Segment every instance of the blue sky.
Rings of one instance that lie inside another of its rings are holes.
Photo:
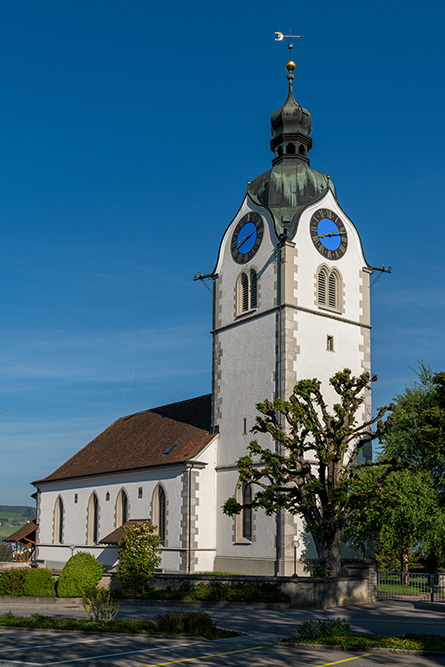
[[[445,293],[443,275],[445,151],[443,64],[444,2],[327,2],[280,2],[171,2],[79,0],[72,2],[22,0],[0,8],[0,200],[2,313],[0,367],[1,504],[31,504],[29,482],[47,475],[119,416],[210,391],[211,345],[211,296],[202,284],[192,282],[193,273],[213,270],[220,238],[244,197],[246,182],[271,167],[269,118],[285,100],[287,45],[274,42],[274,31],[303,33],[304,39],[295,41],[295,97],[313,114],[311,166],[332,176],[341,205],[357,226],[370,264],[390,263],[394,273],[382,276],[372,289],[373,369],[380,377],[374,391],[374,406],[386,403],[415,377],[411,369],[422,359],[435,370],[444,370]]]

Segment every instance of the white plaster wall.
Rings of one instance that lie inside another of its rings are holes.
[[[229,328],[219,333],[219,338],[223,351],[219,389],[219,397],[221,401],[220,436],[220,443],[218,447],[218,466],[233,465],[247,450],[248,444],[254,436],[249,431],[254,426],[257,413],[256,404],[267,399],[273,399],[275,371],[275,344],[276,316],[274,312],[260,318],[249,321],[238,327]],[[258,441],[270,444],[270,437],[259,434]],[[244,434],[244,418],[246,419],[248,433]]]
[[[276,246],[277,240],[271,215],[267,210],[255,205],[247,195],[238,213],[227,229],[222,240],[215,270],[220,280],[219,286],[220,294],[221,317],[218,326],[226,326],[234,321],[235,288],[238,276],[243,272],[247,272],[254,268],[258,275],[258,291],[259,295],[257,313],[273,307],[275,303],[275,291],[274,287],[276,266]],[[251,211],[257,212],[262,216],[264,223],[264,232],[261,244],[256,254],[252,260],[244,264],[238,264],[232,259],[230,246],[233,232],[240,219]],[[240,316],[240,321],[246,316]]]
[[[41,503],[37,558],[41,560],[56,561],[60,557],[66,558],[67,550],[58,545],[53,545],[53,528],[54,506],[58,496],[62,498],[64,506],[64,544],[73,546],[78,550],[86,550],[87,532],[87,509],[90,495],[94,490],[99,500],[99,540],[115,530],[115,505],[120,490],[124,489],[128,497],[128,519],[151,519],[152,507],[152,495],[159,481],[162,482],[166,495],[167,528],[166,547],[161,565],[166,569],[178,569],[181,528],[181,474],[183,470],[178,467],[162,470],[157,469],[124,473],[117,475],[107,475],[91,478],[47,483],[41,486]],[[102,552],[103,546],[88,545],[95,553]],[[138,498],[138,490],[142,487],[142,498]],[[105,500],[107,491],[110,493],[110,501]],[[74,503],[74,494],[78,494],[78,502]]]
[[[315,273],[318,267],[322,264],[337,268],[342,276],[345,288],[345,310],[343,317],[359,322],[361,313],[360,302],[360,287],[359,272],[366,264],[358,233],[354,225],[339,206],[330,190],[324,198],[308,208],[302,214],[294,240],[298,249],[298,290],[295,296],[299,306],[315,309]],[[348,236],[348,247],[343,257],[336,261],[328,261],[317,251],[310,237],[310,219],[313,213],[320,208],[328,208],[335,212],[344,223]]]
[[[212,571],[216,548],[216,515],[218,511],[216,503],[216,474],[215,469],[219,436],[218,435],[202,453],[195,459],[199,462],[206,463],[206,466],[199,471],[199,488],[197,492],[198,505],[197,506],[197,527],[198,533],[197,538],[199,551],[195,552],[194,555],[198,560],[196,571]]]

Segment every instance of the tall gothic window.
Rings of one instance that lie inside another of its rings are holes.
[[[122,488],[118,495],[116,502],[115,526],[116,528],[124,524],[128,519],[128,498],[126,493]]]
[[[341,277],[336,268],[329,270],[325,265],[318,270],[317,275],[316,287],[317,303],[320,306],[334,310],[341,310],[341,292],[342,282]]]
[[[53,544],[63,544],[63,518],[64,510],[62,498],[59,496],[56,501],[54,511],[54,523]]]
[[[252,510],[248,508],[244,508],[235,518],[235,538],[236,542],[243,542],[241,543],[251,542],[253,537],[252,522]],[[252,488],[251,484],[242,483],[237,486],[235,497],[236,497],[237,502],[243,505],[252,503]]]
[[[243,272],[239,277],[237,283],[237,315],[245,313],[258,307],[258,278],[257,273],[253,268],[248,272]]]
[[[87,544],[97,544],[98,540],[98,532],[99,506],[98,499],[95,493],[93,492],[90,497],[88,505],[87,532]]]
[[[164,489],[159,483],[153,494],[152,507],[152,524],[157,527],[157,531],[163,545],[165,545],[166,531],[166,497]]]

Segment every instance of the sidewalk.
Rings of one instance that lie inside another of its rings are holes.
[[[254,635],[273,635],[277,637],[289,636],[295,633],[297,626],[307,619],[331,619],[340,618],[349,622],[353,631],[373,634],[390,635],[400,635],[410,632],[429,634],[445,635],[445,620],[443,605],[440,609],[434,608],[425,608],[425,603],[390,602],[384,601],[362,606],[333,608],[321,610],[276,609],[247,605],[227,604],[223,607],[210,603],[141,601],[123,600],[120,605],[119,618],[153,618],[161,613],[202,608],[221,626]],[[60,617],[87,618],[79,598],[71,599],[47,598],[0,598],[0,613],[11,611],[18,615],[28,616],[35,613]]]

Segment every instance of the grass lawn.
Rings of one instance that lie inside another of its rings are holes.
[[[302,639],[298,635],[282,640],[285,643],[312,644],[333,645],[340,646],[345,650],[356,648],[362,650],[366,650],[377,647],[382,648],[413,650],[441,652],[445,652],[445,638],[436,636],[420,635],[412,633],[402,636],[394,636],[364,635],[356,633],[349,633],[348,635],[330,636],[320,637],[317,639]]]
[[[445,652],[445,637],[440,636],[414,633],[408,633],[402,636],[386,636],[363,634],[351,632],[349,625],[345,620],[339,619],[315,622],[311,620],[305,620],[298,629],[297,634],[281,641],[285,643],[312,644],[332,645],[341,646],[344,650],[357,648],[361,650],[368,650],[372,648],[382,648],[412,650],[424,651]]]
[[[159,615],[154,621],[142,619],[114,619],[107,621],[96,621],[84,619],[73,619],[52,617],[34,614],[29,617],[16,616],[11,611],[0,616],[0,626],[9,627],[20,627],[36,629],[54,629],[63,631],[116,632],[131,634],[158,634],[179,636],[183,635],[209,639],[216,639],[240,636],[241,633],[223,629],[216,626],[209,615],[201,611],[192,612],[168,613]]]

